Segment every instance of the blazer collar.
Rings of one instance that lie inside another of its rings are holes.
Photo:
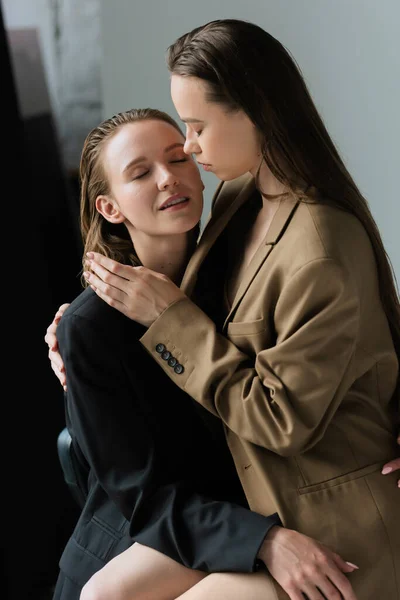
[[[216,240],[240,206],[248,199],[255,189],[254,179],[251,175],[247,174],[235,180],[224,184],[221,189],[215,200],[216,203],[214,207],[198,243],[198,245],[189,262],[186,269],[180,287],[190,297],[197,279],[197,274],[202,263]]]
[[[197,247],[188,264],[180,287],[189,297],[192,293],[197,279],[197,275],[202,263],[215,242],[236,212],[255,190],[255,184],[254,179],[249,173],[234,181],[224,184],[216,198],[216,202],[211,215],[204,230]],[[246,270],[235,297],[227,319],[229,319],[262,265],[283,233],[294,211],[299,204],[299,200],[293,196],[287,196],[281,202],[262,243],[256,252]]]
[[[224,328],[231,319],[236,309],[259,270],[272,251],[274,247],[282,236],[291,218],[300,201],[295,196],[288,196],[283,198],[277,211],[274,216],[266,235],[263,241],[253,256],[245,271],[225,321]]]

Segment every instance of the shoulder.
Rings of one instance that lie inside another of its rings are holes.
[[[331,259],[341,265],[351,269],[356,268],[359,263],[367,261],[370,266],[374,261],[372,245],[368,235],[363,225],[358,218],[348,212],[324,203],[314,203],[300,202],[284,237],[284,242],[283,246],[290,255],[297,257],[297,261],[303,264],[318,259]]]
[[[136,340],[143,332],[143,327],[137,323],[131,320],[116,309],[111,307],[97,295],[89,286],[75,298],[65,312],[58,326],[67,330],[76,327],[101,331],[102,335],[124,337],[134,337]]]

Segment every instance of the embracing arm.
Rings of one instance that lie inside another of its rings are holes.
[[[110,494],[117,502],[122,501],[120,509],[128,519],[136,517],[131,533],[135,539],[189,566],[210,570],[226,570],[249,571],[253,569],[255,555],[265,563],[272,576],[278,581],[291,598],[298,598],[305,584],[326,590],[334,583],[333,598],[339,589],[346,600],[356,600],[352,589],[344,573],[351,573],[356,567],[346,562],[338,555],[318,542],[298,532],[281,527],[272,526],[270,520],[248,510],[226,502],[213,501],[183,487],[160,486],[154,497],[148,492],[151,487],[151,477],[141,497],[142,505],[145,498],[147,510],[141,514],[141,502],[133,499],[133,509],[119,493],[118,479],[108,478],[111,483]],[[115,411],[111,411],[111,423],[109,405],[100,398],[99,415],[106,417],[98,424],[101,437],[105,425],[115,430],[116,443],[99,444],[99,458],[104,451],[109,461],[109,447],[121,448],[124,461],[130,454],[135,441],[132,418],[132,428],[128,418],[115,422]],[[46,340],[50,348],[50,360],[57,360],[55,372],[65,372],[56,337],[58,318],[47,329]],[[74,362],[70,365],[68,359],[67,374],[71,368],[80,370],[86,384],[86,372],[96,385],[100,382],[99,373],[103,379],[102,364],[98,372],[95,364],[80,368],[74,351]],[[81,432],[89,441],[83,442],[90,460],[90,427],[87,421]],[[103,348],[107,356],[110,350],[104,347],[104,340],[95,335],[92,339],[101,357]],[[90,395],[87,399],[94,401],[86,409],[97,411],[97,400]],[[79,343],[85,347],[88,338],[79,327],[79,333],[83,336]],[[134,476],[125,490],[128,494],[132,493],[131,486],[135,486]],[[127,465],[128,475],[133,474],[131,462]],[[116,463],[116,457],[109,469],[111,474]],[[117,390],[113,387],[111,393],[114,398]],[[79,395],[75,393],[75,401],[79,401]],[[153,517],[159,511],[160,506],[159,519]],[[145,515],[152,515],[147,522]],[[65,307],[59,307],[62,313]],[[82,428],[78,421],[78,430]],[[76,350],[79,354],[79,344]],[[106,377],[106,391],[108,382]]]
[[[227,426],[240,437],[284,456],[289,456],[305,451],[321,438],[342,397],[347,384],[346,375],[353,358],[359,323],[359,307],[351,279],[332,259],[319,259],[305,265],[293,276],[280,295],[274,314],[277,344],[260,351],[254,359],[241,351],[228,339],[217,332],[214,323],[192,302],[186,297],[170,305],[150,327],[140,341],[153,356],[157,358],[156,344],[162,343],[176,355],[184,367],[184,373],[174,374],[159,356],[158,361],[173,380],[207,409],[220,417]],[[263,329],[270,326],[267,320],[254,335],[263,336]]]
[[[212,320],[166,277],[148,269],[125,266],[96,253],[89,253],[91,273],[86,273],[88,281],[99,297],[124,314],[149,328],[140,341],[175,383],[211,412],[219,416],[240,437],[284,456],[288,456],[307,450],[321,439],[347,388],[352,383],[351,372],[359,324],[358,298],[351,275],[332,259],[324,258],[313,260],[298,270],[284,287],[274,311],[274,324],[277,338],[276,344],[261,351],[253,358],[240,351],[234,343],[218,333]],[[185,369],[173,370],[157,350],[161,345],[174,354]],[[271,326],[267,315],[261,332]]]
[[[68,389],[67,402],[69,425],[88,463],[102,486],[121,512],[130,522],[130,533],[135,541],[154,548],[186,566],[210,572],[221,571],[250,572],[254,570],[257,554],[269,529],[280,522],[276,516],[264,517],[234,503],[211,499],[195,490],[190,479],[168,482],[164,472],[169,449],[160,445],[133,397],[134,391],[126,378],[116,344],[81,318],[67,314],[61,319],[57,333],[66,369]]]

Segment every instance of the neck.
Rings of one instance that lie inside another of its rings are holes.
[[[179,284],[181,280],[189,257],[188,255],[191,249],[191,232],[176,235],[151,237],[139,236],[136,231],[133,240],[135,251],[143,266],[161,274],[168,276],[174,283]]]
[[[287,187],[274,176],[264,160],[262,160],[261,167],[258,163],[257,167],[251,170],[251,174],[258,180],[258,187],[262,197],[263,203],[263,207],[266,208],[272,204],[275,205],[280,200],[282,195],[288,191]]]

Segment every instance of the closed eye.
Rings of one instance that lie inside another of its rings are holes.
[[[133,181],[136,180],[140,179],[146,176],[149,172],[150,171],[146,171],[142,173],[140,173],[140,174],[133,177],[132,179]]]
[[[186,158],[179,159],[170,161],[172,163],[180,163],[187,162],[188,160],[187,156]]]

